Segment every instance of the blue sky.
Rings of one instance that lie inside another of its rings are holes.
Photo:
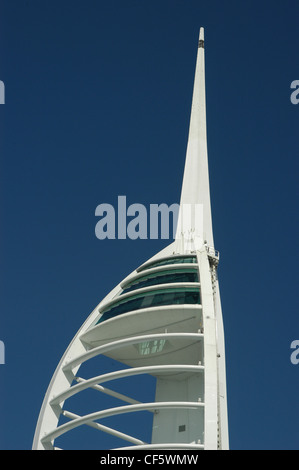
[[[298,209],[297,204],[299,106],[290,102],[291,82],[299,78],[298,2],[249,1],[211,2],[168,0],[56,1],[2,1],[0,7],[0,78],[5,84],[5,104],[0,107],[0,159],[1,263],[0,338],[6,345],[6,364],[0,366],[0,449],[30,449],[42,399],[58,361],[79,327],[103,297],[128,274],[167,244],[167,240],[98,240],[95,235],[95,208],[102,203],[116,204],[118,195],[126,195],[128,204],[179,203],[187,139],[199,26],[205,26],[208,145],[215,246],[221,253],[219,273],[226,340],[226,348],[230,444],[232,449],[299,449],[298,368],[290,362],[290,343],[299,338],[297,252]]]

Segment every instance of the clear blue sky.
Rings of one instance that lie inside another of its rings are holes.
[[[95,207],[104,202],[116,205],[117,195],[126,195],[128,203],[179,203],[187,139],[199,26],[205,26],[208,142],[215,245],[221,254],[219,272],[226,339],[227,376],[230,441],[232,449],[299,449],[298,410],[299,365],[290,364],[290,342],[299,338],[297,233],[298,229],[298,147],[299,106],[290,102],[290,82],[299,79],[298,1],[215,1],[181,0],[40,1],[2,0],[0,4],[0,78],[5,84],[6,104],[0,106],[0,158],[1,264],[0,337],[6,348],[6,364],[0,366],[0,449],[30,449],[42,399],[58,361],[79,327],[103,297],[128,274],[167,244],[166,240],[98,240],[95,236]]]

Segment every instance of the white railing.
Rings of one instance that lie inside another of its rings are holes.
[[[205,245],[207,253],[212,257],[218,260],[219,260],[220,254],[218,250],[217,250],[213,247],[212,247]]]

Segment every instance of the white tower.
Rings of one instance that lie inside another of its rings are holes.
[[[217,270],[220,255],[214,248],[210,198],[207,150],[204,58],[204,33],[201,27],[198,48],[189,134],[176,237],[175,241],[128,276],[103,299],[81,327],[63,356],[53,376],[44,399],[34,437],[33,449],[60,449],[60,438],[66,433],[83,425],[87,425],[99,433],[99,449],[101,449],[101,431],[122,439],[126,444],[121,449],[189,449],[228,450],[228,435],[224,336]],[[138,435],[138,425],[134,436],[119,431],[103,424],[103,418],[136,412],[146,410],[152,413],[152,423],[151,442],[144,442]],[[155,400],[149,403],[142,402],[105,386],[105,383],[135,376],[141,379],[145,373],[156,378]],[[67,409],[68,399],[91,388],[119,399],[119,405],[106,409],[98,409],[82,416]],[[101,355],[114,359],[121,368],[100,374],[97,369],[93,377],[87,379],[77,376],[81,365]],[[61,423],[60,416],[69,421]]]

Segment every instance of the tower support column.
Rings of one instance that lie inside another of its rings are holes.
[[[204,387],[205,416],[204,419],[205,423],[204,427],[205,431],[204,441],[206,450],[217,450],[218,446],[218,381],[217,358],[216,327],[216,320],[214,302],[212,281],[209,261],[207,252],[204,246],[197,253],[199,266],[201,289],[201,294],[203,313],[204,347],[204,364],[205,368]]]

